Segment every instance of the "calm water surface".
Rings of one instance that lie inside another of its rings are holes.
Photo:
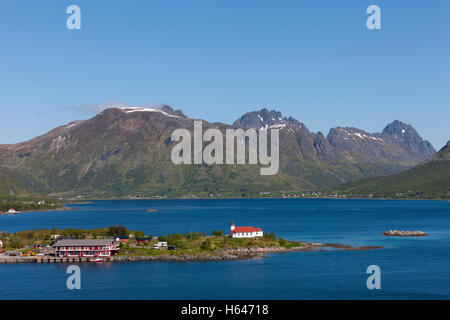
[[[194,231],[210,232],[215,229],[227,230],[232,219],[238,225],[251,225],[261,227],[266,232],[274,232],[285,239],[358,245],[381,245],[386,247],[378,250],[355,251],[299,252],[267,255],[267,257],[241,261],[172,263],[166,262],[140,262],[107,264],[80,264],[82,275],[82,290],[68,290],[66,286],[66,264],[22,264],[0,265],[0,299],[394,299],[450,299],[450,203],[443,201],[345,200],[311,199],[237,199],[233,200],[169,200],[95,201],[90,204],[71,205],[72,211],[27,213],[0,216],[0,230],[12,232],[28,229],[58,227],[95,228],[121,224],[130,229],[141,230],[153,235],[161,235]],[[368,290],[366,286],[366,268],[374,264],[381,267],[381,290]],[[407,238],[383,237],[382,232],[389,229],[420,230],[430,233],[431,237]],[[147,213],[147,209],[158,209],[157,213]]]

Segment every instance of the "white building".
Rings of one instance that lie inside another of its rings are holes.
[[[3,243],[1,239],[0,241],[0,248],[4,247],[3,246]]]
[[[251,226],[245,226],[239,227],[235,226],[233,222],[232,221],[230,228],[230,234],[232,238],[249,238],[262,237],[263,233],[262,229],[258,228],[255,228]]]

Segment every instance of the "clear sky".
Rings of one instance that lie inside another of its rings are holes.
[[[378,132],[395,119],[411,124],[439,150],[450,138],[450,0],[396,0],[294,1],[278,0],[129,0],[125,1],[59,0],[0,0],[0,143],[14,143],[26,140],[73,120],[89,118],[105,104],[146,105],[164,103],[181,109],[189,116],[210,121],[232,122],[246,112],[263,108],[276,109],[305,123],[312,131],[328,133],[329,128],[337,126],[353,126],[371,132]],[[81,7],[81,30],[69,30],[66,26],[66,7],[75,3]],[[366,29],[367,8],[371,3],[380,6],[382,30]]]

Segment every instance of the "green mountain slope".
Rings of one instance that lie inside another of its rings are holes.
[[[426,198],[441,198],[450,199],[450,142],[442,149],[430,160],[403,172],[393,175],[385,177],[371,178],[352,183],[343,184],[333,188],[334,192],[350,194],[369,195],[371,194],[378,197],[403,197]]]
[[[18,181],[10,175],[8,175],[0,170],[0,199],[19,197],[28,197],[32,195],[32,192],[22,183]]]

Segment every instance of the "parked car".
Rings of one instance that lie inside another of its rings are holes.
[[[168,250],[176,250],[176,246],[174,245],[169,245],[168,248]]]

